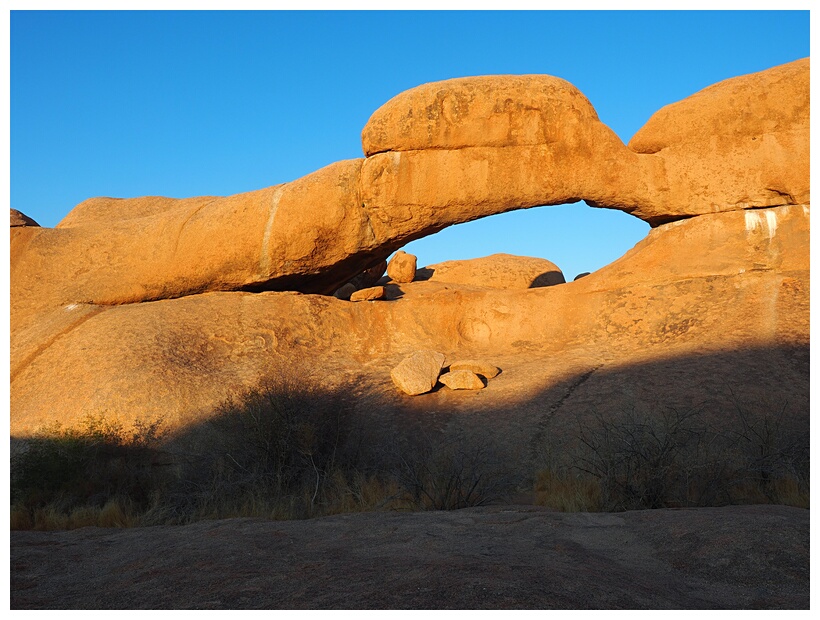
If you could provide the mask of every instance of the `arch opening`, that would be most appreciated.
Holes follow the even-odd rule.
[[[558,266],[569,283],[579,274],[595,271],[617,260],[637,243],[646,237],[650,229],[649,224],[622,211],[590,207],[582,201],[576,203],[515,210],[452,226],[436,233],[413,241],[401,249],[417,257],[419,268],[447,261],[473,259],[500,253],[546,259]]]

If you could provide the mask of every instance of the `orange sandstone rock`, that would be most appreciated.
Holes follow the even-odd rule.
[[[663,161],[663,173],[657,182],[662,188],[653,204],[640,207],[632,213],[654,223],[705,213],[782,205],[808,203],[810,192],[809,151],[810,137],[810,60],[806,58],[760,72],[729,79],[713,85],[683,100],[666,106],[654,114],[629,142],[629,148],[639,154],[658,157]]]
[[[482,389],[486,386],[479,376],[470,370],[464,369],[453,370],[440,376],[438,380],[452,390],[477,390]]]
[[[507,254],[494,254],[483,258],[445,262],[428,266],[423,270],[430,281],[453,283],[503,289],[518,289],[535,288],[565,283],[562,271],[553,263],[540,258],[516,256]]]
[[[482,361],[474,360],[460,360],[449,365],[450,372],[461,370],[468,370],[487,379],[495,378],[500,372],[499,368],[491,364]]]
[[[262,385],[273,371],[289,371],[308,358],[328,382],[354,379],[387,401],[397,394],[384,372],[409,351],[441,351],[394,368],[392,381],[414,393],[432,389],[445,358],[491,359],[506,370],[482,398],[491,413],[471,418],[515,447],[526,444],[547,411],[568,420],[593,410],[617,411],[659,396],[686,408],[713,397],[728,380],[807,403],[809,323],[809,211],[808,198],[808,59],[722,83],[660,111],[627,147],[600,121],[588,101],[572,85],[548,76],[500,76],[449,81],[407,92],[378,111],[365,129],[366,160],[341,161],[291,183],[228,197],[96,199],[80,204],[56,229],[13,225],[10,230],[10,394],[12,434],[30,434],[48,421],[73,422],[105,410],[132,417],[165,416],[173,428],[197,425],[224,401]],[[655,225],[649,235],[619,260],[567,286],[499,289],[432,279],[394,285],[391,304],[346,304],[330,297],[281,291],[331,293],[408,242],[453,224],[513,209],[580,199],[633,213]],[[470,415],[446,389],[419,400],[437,405],[442,416]],[[379,416],[381,409],[363,407],[365,415]],[[510,417],[494,415],[504,406]],[[725,401],[715,411],[731,410]]]
[[[435,386],[445,359],[444,355],[435,351],[424,350],[416,352],[402,360],[402,362],[391,371],[391,377],[395,385],[408,395],[416,395],[428,392]]]
[[[414,221],[423,217],[435,231],[448,224],[513,209],[586,200],[592,206],[620,209],[656,225],[694,215],[755,207],[808,202],[808,160],[809,60],[805,59],[758,73],[726,80],[658,112],[626,147],[598,118],[589,101],[571,84],[550,76],[488,76],[456,79],[424,85],[400,94],[374,113],[363,132],[363,148],[368,156],[362,167],[362,196],[378,225],[404,228],[409,239]]]
[[[590,124],[598,122],[597,115],[588,100],[575,86],[559,78],[546,75],[496,75],[459,78],[425,84],[399,94],[374,112],[362,132],[362,146],[367,156],[388,151],[420,151],[433,148],[454,150],[471,147],[492,147],[497,148],[554,144],[559,147],[572,136],[577,141],[590,130]]]
[[[394,282],[401,283],[405,283],[412,282],[415,276],[417,263],[417,257],[399,249],[391,259],[387,267],[387,274]]]
[[[600,205],[629,210],[650,199],[659,189],[652,186],[656,166],[660,172],[661,161],[637,156],[600,120],[591,104],[574,86],[556,77],[541,75],[516,76],[502,75],[453,79],[420,86],[400,94],[375,112],[363,130],[363,149],[368,156],[362,167],[362,199],[373,217],[374,231],[389,227],[412,239],[417,220],[426,220],[429,232],[457,222],[515,209],[539,205],[561,204],[586,199]]]
[[[362,301],[368,301],[384,299],[385,295],[385,288],[382,286],[376,286],[359,290],[351,294],[349,300],[353,302]]]
[[[450,80],[410,89],[376,111],[362,134],[367,159],[338,162],[290,183],[227,197],[92,199],[80,204],[54,229],[14,226],[11,324],[36,311],[50,311],[67,304],[112,305],[166,299],[212,291],[283,290],[330,294],[361,272],[379,265],[390,253],[410,241],[454,224],[514,209],[584,200],[595,206],[623,209],[656,225],[699,214],[808,201],[808,108],[809,60],[722,82],[660,111],[626,146],[599,119],[588,100],[572,85],[551,76],[491,76]]]
[[[25,250],[16,254],[10,280],[16,296],[12,303],[12,316],[16,305],[32,302],[44,308],[74,303],[111,305],[177,297],[210,291],[286,289],[331,293],[350,278],[350,272],[365,269],[379,250],[358,197],[358,176],[361,160],[338,162],[292,183],[203,202],[182,200],[175,206],[161,200],[163,208],[157,211],[154,197],[117,202],[121,218],[103,222],[82,217],[83,204],[75,219],[85,223],[28,233],[23,243]],[[306,210],[305,204],[322,204],[322,209]],[[29,284],[36,282],[38,291],[29,296]],[[104,201],[98,201],[94,209],[100,209]]]

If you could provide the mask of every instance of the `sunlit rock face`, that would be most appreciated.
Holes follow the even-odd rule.
[[[761,72],[723,81],[656,112],[628,143],[629,148],[636,153],[657,156],[663,161],[663,190],[651,208],[641,207],[633,213],[651,222],[672,220],[681,217],[722,211],[807,203],[810,199],[809,147],[810,141],[810,105],[809,94],[810,62],[807,58]]]
[[[540,258],[516,256],[507,254],[495,254],[490,256],[476,259],[448,261],[431,265],[417,272],[417,279],[480,287],[506,289],[524,289],[555,285],[565,283],[565,278],[559,267],[550,261]]]
[[[19,225],[11,227],[11,434],[23,436],[56,419],[68,425],[91,413],[128,419],[162,417],[171,428],[186,429],[209,417],[220,403],[286,374],[323,389],[353,382],[361,416],[375,430],[408,423],[481,429],[523,459],[547,423],[568,423],[590,412],[614,412],[638,405],[687,407],[709,402],[715,416],[726,415],[730,398],[783,397],[799,405],[796,416],[808,423],[809,263],[808,59],[723,82],[658,112],[627,147],[604,125],[584,96],[568,82],[547,76],[488,76],[428,84],[399,95],[376,112],[362,133],[366,158],[339,162],[291,183],[228,197],[92,199],[79,205],[54,229]],[[443,273],[385,285],[386,299],[355,303],[329,295],[368,268],[375,268],[404,243],[454,224],[513,209],[582,199],[635,214],[656,226],[647,237],[616,262],[574,282],[499,286],[547,273],[564,275],[550,262],[510,256],[506,277],[491,256],[450,279]],[[482,390],[437,389],[416,397],[397,392],[389,371],[418,349],[443,353],[446,365],[460,359],[478,359],[504,370]]]

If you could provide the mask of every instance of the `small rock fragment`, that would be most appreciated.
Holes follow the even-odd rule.
[[[407,283],[412,282],[415,276],[417,260],[415,256],[400,250],[399,249],[387,265],[387,274],[394,282],[403,283]]]
[[[439,381],[451,389],[456,390],[466,389],[473,390],[483,389],[486,385],[477,374],[469,370],[453,370],[440,376]]]
[[[487,379],[493,378],[500,373],[500,369],[493,365],[485,362],[474,360],[464,360],[455,362],[450,365],[450,371],[467,370],[482,376]]]
[[[395,385],[408,395],[416,395],[428,392],[435,386],[446,357],[438,352],[430,350],[422,350],[414,353],[407,357],[391,371],[391,377]]]
[[[383,299],[385,296],[385,288],[382,286],[376,286],[363,289],[355,292],[351,294],[349,299],[353,302],[362,301],[369,301]]]

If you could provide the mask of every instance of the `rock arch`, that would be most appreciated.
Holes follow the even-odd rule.
[[[546,356],[572,350],[571,362],[592,367],[630,356],[636,345],[694,351],[716,342],[731,346],[766,339],[804,345],[808,338],[809,62],[807,58],[762,72],[722,82],[657,112],[626,146],[600,121],[586,98],[570,83],[548,76],[491,76],[450,80],[410,89],[375,112],[363,131],[364,158],[338,162],[290,183],[227,197],[92,199],[80,204],[54,229],[19,224],[11,227],[11,428],[32,430],[45,408],[61,398],[62,415],[75,418],[90,407],[115,405],[147,411],[173,409],[179,418],[197,414],[237,387],[253,386],[274,354],[283,359],[322,351],[329,339],[339,368],[360,370],[367,359],[391,360],[421,342]],[[382,304],[352,304],[327,297],[291,295],[243,295],[240,291],[287,291],[328,293],[410,241],[454,224],[506,211],[584,199],[593,206],[623,210],[655,226],[646,241],[598,274],[554,288],[475,293],[432,288],[431,296]],[[709,302],[716,308],[707,320],[689,321]],[[182,371],[169,384],[167,358]],[[398,325],[396,333],[380,333],[377,325]],[[743,324],[731,322],[741,315],[754,318]]]
[[[220,290],[288,290],[328,293],[410,241],[453,224],[515,209],[585,200],[594,206],[624,210],[655,225],[704,213],[809,201],[809,59],[804,59],[767,71],[722,82],[656,113],[626,146],[598,117],[589,101],[569,82],[545,75],[471,77],[427,84],[402,93],[376,111],[362,131],[364,158],[339,162],[290,183],[227,197],[203,197],[179,200],[155,197],[122,200],[97,198],[81,203],[54,229],[17,228],[15,243],[26,249],[16,253],[11,285],[22,293],[14,273],[38,274],[38,297],[58,303],[122,304]],[[740,99],[744,113],[735,113]]]

